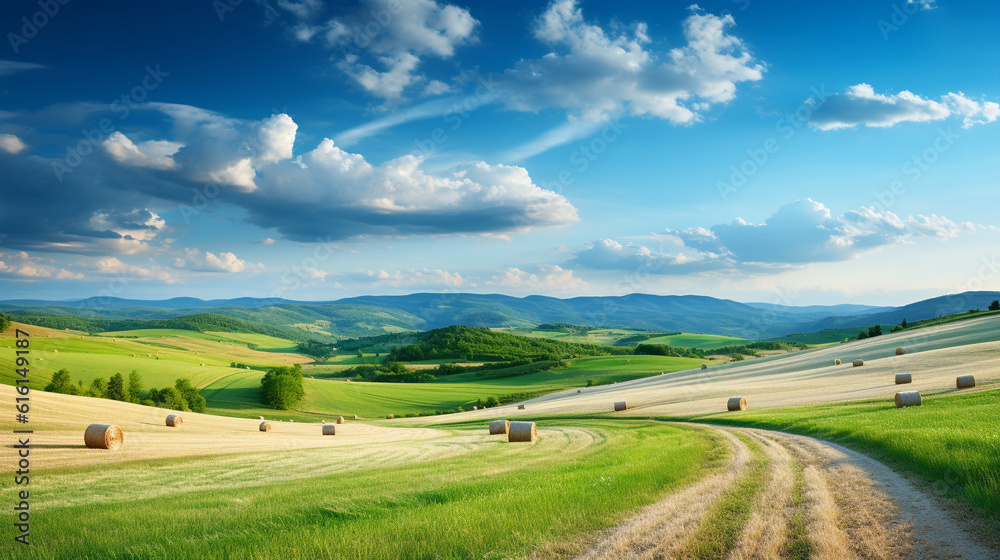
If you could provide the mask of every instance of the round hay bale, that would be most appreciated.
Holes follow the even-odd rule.
[[[956,387],[960,389],[968,388],[972,388],[976,386],[975,379],[973,375],[968,375],[964,376],[960,376],[956,378]]]
[[[322,435],[336,435],[336,428],[334,424],[323,424],[322,429]]]
[[[912,382],[912,374],[908,373],[901,373],[895,375],[895,384],[904,384]]]
[[[88,448],[106,449],[114,451],[122,447],[123,443],[123,434],[120,428],[114,425],[98,424],[91,424],[86,430],[84,435],[85,443]]]
[[[897,392],[894,398],[896,407],[898,408],[914,406],[921,406],[922,400],[919,392],[915,391],[908,391],[906,392]]]
[[[56,348],[55,350],[54,348],[53,353],[57,353],[59,352]]]
[[[904,355],[906,354],[906,350],[904,348],[900,347],[901,348],[896,348],[895,353],[896,356]]]
[[[528,422],[516,421],[510,423],[508,430],[508,442],[535,442],[537,439],[537,430],[534,422]]]
[[[854,360],[852,364],[853,367],[860,367],[864,365],[864,361],[862,360]]]
[[[132,355],[131,353],[131,357],[136,357],[136,354],[133,353]]]
[[[206,365],[204,363],[200,363],[200,366],[203,367]]]
[[[473,406],[472,410],[474,411],[478,410],[478,407],[477,406]]]
[[[346,421],[343,416],[338,416],[336,423],[339,424],[345,424],[346,422]]]
[[[577,392],[578,394],[582,393],[582,390],[578,389]]]
[[[747,400],[743,397],[733,397],[727,400],[727,407],[728,411],[739,411],[747,409]]]
[[[171,414],[166,417],[166,426],[171,427],[179,427],[183,422],[182,418],[176,414]]]
[[[616,412],[623,411],[627,409],[627,404],[624,400],[619,402],[615,402],[614,405],[614,411]]]
[[[701,368],[702,370],[706,370],[708,368],[707,364],[701,364]]]
[[[266,422],[261,422],[259,426],[259,431],[263,432],[267,432],[271,431],[271,427],[270,423],[265,421]]]
[[[386,418],[389,419],[394,419],[394,414],[388,414]]]
[[[841,359],[835,359],[834,364],[835,365],[841,365],[842,363]]]
[[[508,434],[510,426],[510,422],[506,420],[496,420],[489,423],[489,432],[491,435],[502,434]]]
[[[353,417],[356,420],[360,419],[359,418],[357,414],[354,414]]]
[[[522,404],[517,406],[518,410],[523,410],[525,409],[525,405]]]

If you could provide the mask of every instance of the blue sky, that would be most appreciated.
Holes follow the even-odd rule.
[[[4,3],[0,10],[5,40],[0,49],[0,288],[3,298],[67,299],[103,295],[131,298],[275,296],[303,300],[328,300],[357,295],[444,291],[554,295],[690,294],[797,305],[847,302],[894,304],[970,289],[1000,289],[997,218],[1000,130],[1000,47],[993,37],[1000,7],[992,2],[897,1],[826,4],[745,0],[690,3],[521,2],[512,4],[406,0],[352,2],[219,0],[214,2]]]

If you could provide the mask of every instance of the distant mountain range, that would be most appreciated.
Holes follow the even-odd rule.
[[[897,324],[904,319],[915,321],[975,309],[985,309],[994,299],[1000,299],[1000,292],[967,292],[929,299],[896,308],[844,304],[829,306],[789,306],[761,303],[743,303],[703,296],[666,296],[635,294],[617,297],[581,297],[562,299],[544,296],[513,297],[504,295],[420,293],[402,296],[364,296],[328,302],[307,302],[278,299],[243,298],[207,301],[194,298],[176,298],[158,301],[111,298],[93,298],[77,301],[12,300],[0,301],[0,311],[16,317],[62,316],[102,320],[150,320],[209,314],[221,315],[265,326],[289,336],[300,332],[302,337],[339,339],[403,331],[426,330],[453,325],[496,327],[518,327],[557,322],[594,326],[725,335],[761,339],[829,329],[864,327],[876,324]]]

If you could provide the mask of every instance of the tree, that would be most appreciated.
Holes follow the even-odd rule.
[[[0,313],[0,333],[4,332],[10,327],[11,323],[9,319],[4,315]]]
[[[996,311],[1000,310],[1000,300],[995,300],[989,305],[988,310],[991,311]]]
[[[275,408],[285,410],[289,409],[304,397],[303,378],[301,365],[297,364],[293,367],[282,366],[270,368],[261,381],[261,387],[265,403]]]
[[[901,328],[906,329],[907,327],[907,322],[905,318],[903,318],[900,324]]]
[[[333,344],[316,341],[309,341],[298,344],[298,351],[303,354],[313,357],[320,362],[324,362],[334,355],[336,352],[336,348]]]
[[[206,401],[188,379],[184,378],[178,378],[175,383],[175,388],[187,403],[190,409],[194,412],[204,412],[206,408]]]
[[[55,373],[54,373],[49,384],[44,389],[45,391],[58,393],[78,395],[78,390],[71,380],[68,370],[64,369],[61,369]]]
[[[860,330],[858,337],[856,339],[861,340],[869,338],[869,335],[867,331],[862,330],[861,332]]]
[[[89,396],[101,398],[104,398],[106,394],[106,385],[102,378],[95,378],[92,382],[86,393],[88,397]]]
[[[142,382],[141,377],[137,371],[133,370],[129,375],[128,386],[128,392],[129,400],[134,403],[139,403],[144,389]]]
[[[115,373],[110,379],[107,385],[106,392],[106,398],[122,401],[126,401],[128,400],[126,392],[125,381],[121,373]]]
[[[868,335],[869,337],[873,337],[881,335],[882,333],[881,325],[876,325],[868,328]]]

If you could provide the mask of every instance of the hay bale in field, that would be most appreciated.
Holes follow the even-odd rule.
[[[246,371],[247,370],[248,370],[252,369],[248,366],[245,366]]]
[[[860,367],[864,365],[864,361],[862,360],[854,360],[852,364],[853,367]]]
[[[976,386],[975,379],[973,375],[968,375],[964,376],[960,376],[956,378],[956,387],[960,389],[967,388],[972,388]]]
[[[120,428],[114,425],[98,424],[91,424],[86,430],[84,435],[85,443],[88,448],[106,449],[114,451],[122,447],[123,443],[123,434]]]
[[[136,357],[136,354],[133,353],[132,355],[131,353],[131,357]]]
[[[322,424],[322,435],[336,435],[336,429],[334,424]]]
[[[895,375],[895,384],[904,384],[912,382],[912,374],[908,373],[901,373]]]
[[[506,420],[496,420],[489,423],[489,432],[491,435],[502,434],[508,434],[510,426],[510,422]]]
[[[901,348],[896,348],[895,352],[896,353],[894,354],[898,356],[907,354],[905,349],[900,347]]]
[[[205,365],[204,363],[200,363],[200,366],[204,367]]]
[[[578,394],[582,393],[582,390],[578,389],[577,392]]]
[[[182,418],[176,414],[171,414],[166,417],[166,426],[171,427],[179,427],[183,422]]]
[[[708,368],[707,364],[701,364],[701,368],[702,370],[706,370]]]
[[[259,427],[259,431],[263,432],[267,432],[271,431],[271,424],[265,421],[260,423]]]
[[[747,400],[743,397],[733,397],[727,400],[727,407],[728,411],[741,411],[747,409]]]
[[[55,350],[54,348],[53,353],[57,353],[59,352],[56,348]]]
[[[537,430],[534,422],[528,422],[516,421],[510,423],[508,430],[508,442],[535,442],[537,439]]]
[[[477,406],[473,406],[472,410],[474,411],[478,410],[478,407]]]
[[[523,410],[525,409],[525,405],[522,404],[517,406],[518,410]]]
[[[394,414],[388,414],[386,418],[389,419],[394,419]]]
[[[337,424],[345,424],[346,422],[346,421],[343,416],[338,416],[337,420],[336,421]]]
[[[356,420],[360,419],[359,418],[357,414],[354,414],[353,417]]]
[[[894,398],[896,407],[898,408],[914,406],[920,406],[922,402],[919,392],[915,391],[910,391],[906,392],[897,392]]]
[[[263,416],[259,416],[259,419],[263,421],[264,419],[264,417]]]
[[[834,364],[835,365],[841,365],[842,363],[841,359],[835,359]]]
[[[626,402],[625,401],[621,401],[619,402],[615,402],[614,405],[614,411],[617,412],[626,410],[628,407]]]

